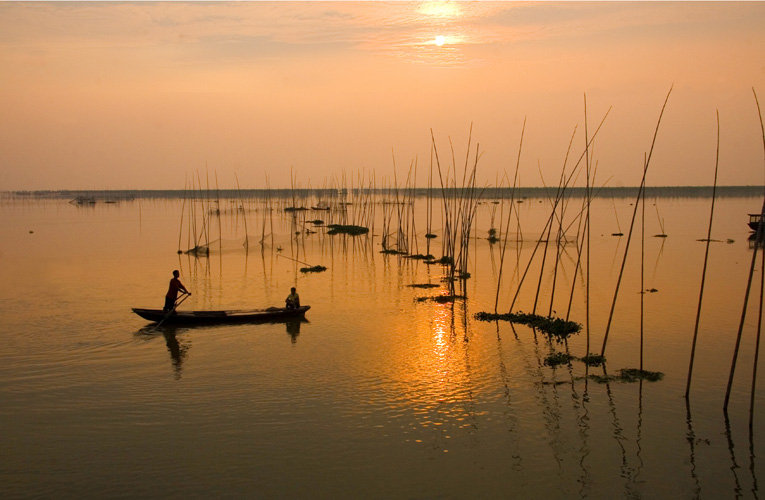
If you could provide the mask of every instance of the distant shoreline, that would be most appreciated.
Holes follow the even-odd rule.
[[[0,196],[5,198],[60,199],[90,199],[100,201],[121,201],[139,199],[187,198],[224,199],[241,199],[271,197],[294,197],[304,198],[311,197],[331,199],[345,196],[350,197],[360,192],[358,188],[344,190],[315,188],[317,189],[265,189],[153,190],[34,190],[0,191]],[[707,198],[712,196],[713,186],[662,186],[664,187],[646,187],[646,198]],[[716,197],[765,197],[765,186],[716,186]],[[592,189],[595,198],[622,198],[637,197],[639,187],[603,187]],[[548,198],[555,195],[557,187],[522,187],[515,190],[515,199],[532,198]],[[476,188],[476,194],[480,193],[481,199],[506,199],[512,196],[512,188]],[[568,197],[582,197],[585,193],[585,187],[567,188]],[[385,195],[395,195],[393,188],[377,188],[371,190],[374,194]],[[428,188],[413,188],[415,196],[428,196]],[[440,197],[443,189],[434,186],[431,191],[433,197]],[[446,189],[446,193],[459,193],[461,188]],[[399,195],[403,194],[405,188],[398,188]],[[361,192],[368,193],[370,189],[361,189]]]

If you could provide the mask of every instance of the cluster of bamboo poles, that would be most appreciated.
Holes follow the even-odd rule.
[[[588,132],[586,95],[584,101],[584,146],[576,162],[569,167],[569,159],[577,130],[573,131],[566,153],[555,193],[549,200],[550,213],[526,265],[517,267],[518,280],[509,308],[512,314],[536,258],[541,261],[531,314],[536,314],[539,307],[543,276],[551,271],[553,280],[546,315],[551,318],[556,309],[565,310],[565,321],[569,320],[577,276],[585,283],[585,308],[586,354],[590,354],[590,210],[595,190],[596,165],[592,161],[593,142],[610,112],[610,107],[592,134]],[[425,234],[427,258],[432,259],[430,252],[433,233],[434,197],[434,166],[439,180],[442,224],[441,262],[446,268],[446,279],[454,296],[456,282],[468,277],[469,257],[477,206],[485,189],[477,185],[477,168],[481,153],[478,143],[473,151],[471,125],[464,163],[460,172],[450,139],[451,161],[443,164],[431,129],[431,158],[428,179]],[[415,208],[418,160],[411,162],[404,182],[400,186],[394,155],[392,185],[383,188],[381,242],[383,250],[410,256],[419,253]],[[377,188],[374,173],[368,177],[360,172],[355,180],[351,177],[349,189],[345,173],[323,186],[314,209],[326,210],[329,224],[355,225],[370,228],[373,239]],[[181,249],[184,224],[187,229],[187,253],[209,253],[212,232],[217,229],[218,241],[222,240],[221,207],[216,173],[213,199],[208,171],[204,190],[199,171],[197,177],[186,183],[179,237],[179,253]],[[626,239],[626,243],[599,355],[605,357],[617,301],[639,210],[642,206],[641,260],[640,369],[643,369],[643,265],[645,250],[645,201],[646,179],[663,115],[673,89],[669,90],[662,106],[650,148],[643,161],[642,177]],[[496,206],[491,211],[491,235],[502,241],[494,307],[495,314],[499,306],[505,256],[513,222],[517,223],[516,238],[520,230],[520,220],[515,198],[519,183],[519,171],[526,123],[524,119],[512,181],[506,172],[501,184],[510,188],[508,210],[503,206],[495,229]],[[689,397],[696,349],[711,235],[719,161],[719,117],[718,113],[718,140],[710,218],[685,396]],[[726,411],[729,402],[759,247],[759,243],[754,249],[724,404]],[[563,299],[555,296],[559,266],[565,247],[570,244],[576,249],[576,261],[571,288]],[[291,176],[291,208],[293,224],[305,227],[311,189],[301,189],[293,172]],[[270,216],[263,219],[260,243],[263,248],[268,234],[273,247],[274,224],[273,213],[279,209],[268,193],[261,203]],[[760,315],[758,320],[752,386],[752,403],[754,397],[765,285],[763,280],[760,285]],[[580,206],[572,208],[567,191],[583,175],[586,190]],[[237,213],[241,213],[244,227],[245,249],[249,247],[247,216],[250,201],[240,196],[237,200]],[[756,241],[762,241],[765,200]],[[756,92],[755,97],[765,144],[765,131]],[[550,253],[555,256],[553,263],[547,262]],[[656,209],[663,235],[665,229]],[[325,198],[327,190],[336,194]],[[765,269],[765,251],[761,263]]]

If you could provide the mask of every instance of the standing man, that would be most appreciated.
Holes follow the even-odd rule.
[[[167,312],[171,311],[174,307],[178,296],[178,292],[181,291],[186,294],[191,295],[180,281],[178,278],[180,274],[178,270],[173,270],[173,277],[170,281],[168,291],[165,298],[165,303],[163,311]]]

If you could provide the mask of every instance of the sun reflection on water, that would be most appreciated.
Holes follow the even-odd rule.
[[[406,352],[398,352],[396,356],[408,359],[403,371],[396,374],[398,387],[391,393],[398,394],[397,400],[388,402],[390,411],[405,420],[410,442],[430,444],[437,452],[448,452],[447,440],[474,428],[478,414],[473,403],[474,395],[481,385],[475,378],[471,368],[466,316],[463,304],[433,304],[415,309],[413,318],[405,325],[412,343],[402,347]]]

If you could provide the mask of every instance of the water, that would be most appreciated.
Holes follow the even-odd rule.
[[[554,369],[544,365],[546,355],[566,347],[523,325],[479,322],[472,315],[494,309],[501,245],[486,242],[493,210],[497,228],[511,201],[479,204],[463,301],[443,304],[415,299],[446,293],[441,266],[380,254],[384,204],[374,203],[374,237],[308,234],[282,210],[292,199],[273,199],[273,219],[263,199],[245,203],[243,213],[230,200],[221,201],[220,229],[215,217],[209,234],[225,239],[205,257],[176,254],[183,215],[182,248],[188,249],[188,203],[174,197],[76,205],[65,199],[4,196],[0,209],[2,279],[0,283],[0,426],[3,430],[0,472],[5,498],[53,497],[442,498],[757,498],[762,465],[757,454],[764,444],[759,416],[765,411],[762,389],[755,395],[753,429],[749,430],[750,394],[762,264],[758,263],[727,419],[722,409],[752,254],[746,214],[760,210],[761,198],[730,196],[717,201],[690,405],[683,398],[700,285],[710,198],[656,198],[647,202],[644,271],[644,301],[645,369],[665,373],[662,382],[600,384],[583,376],[605,372],[578,362]],[[156,330],[130,311],[131,307],[160,307],[173,268],[193,294],[183,309],[253,308],[281,304],[293,285],[310,308],[305,321]],[[633,199],[607,197],[594,202],[590,286],[591,353],[600,350],[627,238]],[[607,374],[639,366],[640,312],[640,225],[635,230],[607,346]],[[531,198],[518,205],[524,242],[518,246],[514,224],[505,256],[499,310],[507,310],[550,210],[546,200]],[[577,254],[572,242],[565,247],[556,281],[554,311],[564,317]],[[514,309],[533,310],[541,253],[539,249]],[[550,306],[555,248],[550,246],[537,311],[546,314]],[[418,253],[425,253],[426,197],[415,200]],[[585,323],[584,281],[577,275],[571,319]],[[437,204],[431,253],[441,256],[442,223]],[[586,331],[570,338],[567,348],[578,357],[585,354]],[[337,212],[298,212],[297,220],[341,218]],[[327,266],[324,273],[300,273],[304,264]],[[249,253],[240,246],[246,225],[251,238]],[[414,283],[438,283],[435,289],[410,288]],[[267,239],[263,252],[259,245],[265,219]],[[358,216],[351,205],[345,222]]]

